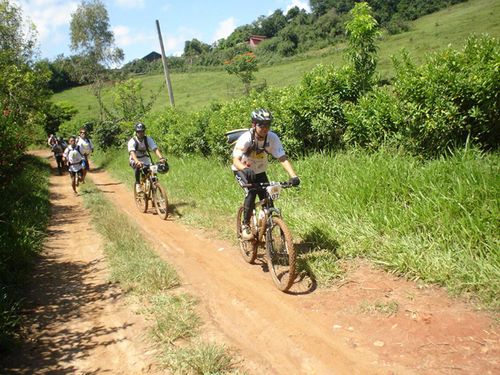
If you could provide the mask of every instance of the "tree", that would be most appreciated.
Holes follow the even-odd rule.
[[[202,42],[195,38],[190,41],[186,41],[185,43],[184,54],[186,56],[193,56],[200,55],[204,53],[209,52],[211,47],[207,44]]]
[[[50,75],[47,65],[42,63],[34,64],[36,42],[34,25],[26,30],[26,23],[23,19],[20,8],[6,0],[0,0],[0,124],[0,187],[2,184],[2,180],[7,177],[17,165],[17,160],[24,152],[27,146],[34,141],[36,136],[42,133],[42,125],[45,119],[44,110],[50,94],[47,85]]]
[[[226,71],[230,74],[235,74],[241,80],[244,85],[245,89],[245,93],[248,94],[250,90],[250,82],[255,79],[254,72],[258,71],[258,68],[255,54],[252,52],[248,52],[236,56],[232,59],[224,62]]]
[[[287,20],[280,9],[277,9],[274,13],[267,17],[263,17],[259,18],[258,22],[259,26],[259,34],[269,37],[273,37],[282,29],[287,25]]]
[[[376,69],[377,61],[375,38],[379,35],[378,24],[372,15],[370,6],[365,2],[361,2],[356,4],[349,14],[351,18],[346,24],[346,28],[348,35],[348,45],[347,56],[353,70],[353,80],[358,90],[358,96],[372,88],[372,79]]]
[[[110,30],[109,19],[107,10],[104,4],[99,0],[82,0],[82,2],[71,16],[70,30],[71,34],[71,43],[70,48],[82,57],[79,73],[81,81],[90,80],[92,83],[92,90],[98,101],[100,107],[101,119],[105,116],[102,103],[102,90],[106,69],[123,61],[124,55],[122,50],[114,47],[114,35]]]

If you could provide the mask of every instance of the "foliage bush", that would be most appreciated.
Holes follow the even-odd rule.
[[[369,149],[376,149],[388,143],[395,143],[400,137],[394,136],[399,130],[399,126],[402,122],[401,112],[398,103],[390,89],[385,88],[377,88],[373,91],[366,94],[355,104],[351,103],[344,106],[345,113],[347,124],[345,133],[343,135],[343,142],[348,146],[359,146]]]
[[[124,132],[120,124],[110,121],[96,122],[93,132],[92,137],[94,145],[101,149],[105,150],[112,147],[119,147],[123,146],[125,141]]]
[[[451,147],[463,145],[469,140],[480,145],[484,148],[498,148],[500,140],[500,73],[499,67],[500,55],[500,42],[496,39],[484,35],[470,37],[462,51],[455,50],[450,47],[440,52],[428,56],[425,63],[417,67],[406,53],[395,59],[396,77],[394,84],[395,96],[404,115],[399,131],[403,137],[405,145],[415,152],[430,155],[441,154]]]
[[[20,320],[21,295],[34,260],[42,246],[49,214],[49,198],[48,185],[49,169],[46,164],[39,159],[25,154],[19,158],[15,166],[15,171],[11,175],[11,180],[0,184],[0,195],[5,198],[0,200],[0,352],[13,348],[12,340]]]

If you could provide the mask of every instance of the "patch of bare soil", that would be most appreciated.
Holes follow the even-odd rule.
[[[210,233],[181,225],[173,217],[163,222],[151,209],[145,214],[139,213],[135,206],[131,189],[116,181],[103,171],[95,171],[89,175],[100,190],[138,225],[157,250],[160,256],[176,267],[188,292],[198,297],[200,313],[204,322],[203,337],[227,344],[235,349],[243,367],[254,374],[500,374],[499,330],[492,316],[456,299],[450,299],[443,290],[403,280],[373,268],[365,262],[352,263],[344,281],[331,289],[321,290],[307,277],[295,285],[290,294],[281,293],[275,287],[264,264],[248,265],[242,260],[238,249],[230,242],[212,239]],[[131,309],[123,304],[121,291],[106,282],[107,273],[98,238],[91,228],[87,214],[81,205],[80,199],[72,196],[67,177],[52,176],[53,218],[49,229],[51,234],[33,286],[31,308],[26,312],[29,319],[28,334],[32,341],[22,353],[22,361],[8,368],[17,373],[145,373],[155,371],[140,339],[144,327],[142,321],[130,313]]]
[[[91,217],[84,207],[82,197],[75,197],[70,185],[69,175],[57,176],[55,165],[51,157],[53,172],[50,181],[51,216],[45,248],[38,261],[33,280],[28,292],[26,308],[23,312],[23,336],[27,342],[15,352],[0,359],[0,373],[31,374],[141,374],[157,372],[144,336],[145,324],[140,316],[133,313],[135,308],[125,303],[121,290],[108,282],[108,270],[103,254],[101,240],[91,226]],[[38,152],[39,156],[48,158],[49,152]]]

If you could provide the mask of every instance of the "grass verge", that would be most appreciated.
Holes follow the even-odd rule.
[[[414,280],[418,279],[444,286],[453,294],[467,295],[479,299],[483,305],[496,310],[500,307],[500,240],[498,234],[500,223],[500,153],[483,154],[475,150],[467,149],[445,158],[427,161],[388,150],[369,153],[358,149],[329,155],[318,154],[293,162],[303,182],[300,189],[288,189],[276,204],[281,208],[295,238],[300,238],[301,264],[312,272],[320,284],[328,284],[340,274],[337,258],[364,257],[390,271]],[[185,223],[198,225],[218,231],[223,238],[233,238],[234,217],[243,197],[228,166],[209,158],[191,156],[184,158],[169,158],[171,170],[163,179],[175,214]],[[133,178],[124,150],[96,155],[95,161],[106,166],[115,177],[132,185]],[[272,180],[286,180],[286,175],[279,165],[273,163],[268,174]]]
[[[0,185],[0,234],[0,352],[12,349],[15,341],[15,335],[20,322],[20,309],[22,305],[22,293],[29,276],[34,260],[42,247],[49,216],[49,176],[50,170],[46,161],[31,155],[25,155],[21,160],[15,173],[9,181],[3,181]]]
[[[176,271],[159,257],[143,237],[140,231],[125,215],[118,212],[93,185],[89,184],[83,190],[86,207],[91,211],[95,228],[105,239],[105,253],[110,265],[112,281],[117,282],[125,291],[139,299],[145,307],[139,311],[154,323],[150,328],[150,336],[161,346],[162,352],[160,360],[171,372],[182,374],[224,374],[234,370],[235,364],[230,350],[223,346],[212,342],[208,343],[197,338],[201,322],[195,310],[197,300],[186,294],[179,294],[176,288],[180,286],[180,281]]]

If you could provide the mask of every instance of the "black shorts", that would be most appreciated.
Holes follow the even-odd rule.
[[[76,172],[72,172],[74,171],[69,170],[69,173],[72,178],[76,176],[74,175],[77,175],[81,177],[83,176],[83,168]]]

